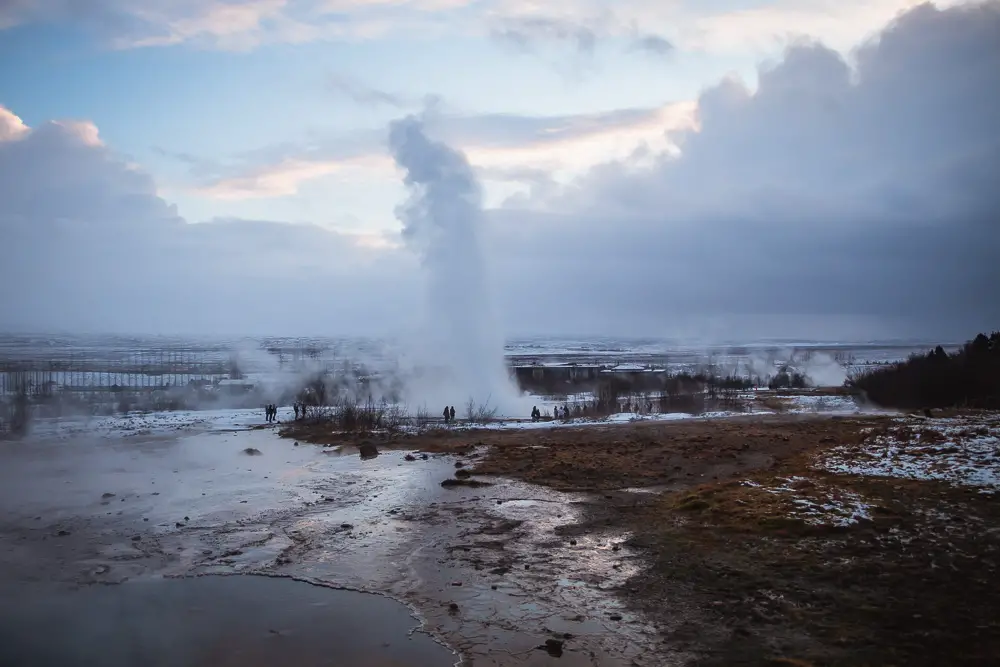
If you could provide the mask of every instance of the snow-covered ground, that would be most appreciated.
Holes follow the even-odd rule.
[[[181,431],[216,431],[241,430],[266,423],[263,409],[223,409],[219,410],[190,411],[133,412],[126,415],[91,417],[73,417],[58,419],[41,419],[32,425],[32,435],[38,437],[66,437],[85,434],[113,437],[128,437],[142,435],[159,435]],[[279,408],[278,421],[292,420],[294,416],[291,408]]]
[[[769,412],[744,413],[740,412],[708,412],[700,414],[680,413],[652,413],[648,414],[632,413],[618,413],[599,418],[575,418],[568,420],[554,420],[533,422],[525,420],[499,420],[483,424],[457,424],[451,428],[458,429],[515,430],[536,430],[560,428],[574,428],[638,422],[663,422],[702,419],[717,419],[753,415],[773,414]]]
[[[864,412],[871,412],[871,410],[864,408],[851,396],[811,395],[796,395],[784,398],[789,407],[789,412],[797,414],[823,412],[821,413],[858,414]]]
[[[892,428],[871,432],[861,445],[837,447],[824,454],[816,463],[820,468],[837,473],[865,476],[945,481],[957,485],[979,487],[981,493],[994,494],[1000,487],[1000,414],[985,414],[944,419],[923,419],[904,417],[896,419]]]

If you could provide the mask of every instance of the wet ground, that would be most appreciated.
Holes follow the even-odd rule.
[[[259,577],[203,577],[184,579],[143,579],[116,586],[91,586],[74,590],[52,584],[8,585],[0,588],[4,600],[19,600],[19,604],[0,607],[0,665],[52,667],[216,667],[290,664],[299,667],[439,667],[456,662],[455,654],[426,635],[413,631],[419,625],[406,607],[385,598],[350,591],[332,590],[286,579]]]
[[[265,654],[254,618],[267,619],[268,630],[311,625],[295,616],[308,603],[292,590],[291,578],[325,598],[334,616],[367,604],[344,590],[381,594],[361,597],[392,607],[385,624],[390,648],[405,647],[416,625],[476,667],[603,667],[687,664],[997,664],[997,553],[996,461],[1000,459],[994,414],[928,419],[921,417],[776,415],[669,423],[605,425],[535,432],[433,431],[413,436],[337,437],[337,446],[309,445],[278,437],[274,429],[153,431],[112,438],[85,433],[3,444],[0,459],[0,592],[5,599],[50,600],[25,612],[27,630],[8,607],[2,627],[31,652],[30,628],[79,633],[84,648],[121,609],[186,608],[172,584],[197,575],[248,575],[197,579],[245,589],[246,622],[218,607],[219,622],[204,623],[222,647],[213,664]],[[387,660],[396,654],[370,650],[377,633],[347,632],[317,640],[316,646]],[[288,606],[250,612],[262,575],[277,577]],[[158,620],[136,611],[135,632],[156,634]],[[314,652],[304,641],[304,665]]]
[[[374,458],[362,458],[356,448],[323,448],[279,438],[271,429],[104,438],[77,434],[74,438],[36,439],[4,444],[0,474],[0,501],[6,510],[0,522],[0,586],[23,590],[19,595],[65,601],[24,616],[44,624],[45,614],[94,606],[89,623],[108,621],[131,604],[173,609],[178,603],[166,586],[147,589],[92,587],[96,583],[138,585],[153,578],[213,574],[265,574],[390,596],[413,611],[427,632],[461,652],[470,665],[599,665],[662,664],[648,653],[651,629],[621,606],[613,592],[634,570],[634,554],[620,546],[626,536],[610,531],[570,541],[556,536],[556,528],[579,521],[591,499],[498,479],[488,486],[443,488],[441,482],[474,465],[480,454],[422,456],[404,451],[384,451]],[[86,639],[97,631],[70,613],[62,626]],[[287,607],[272,608],[268,623],[288,626],[296,594]],[[251,597],[263,584],[255,578],[205,586],[246,586]],[[155,633],[156,621],[136,612],[135,627]],[[405,641],[410,626],[389,631],[391,645]],[[84,589],[70,594],[48,590],[49,582]],[[359,634],[357,651],[371,642]],[[350,632],[338,640],[354,647]]]

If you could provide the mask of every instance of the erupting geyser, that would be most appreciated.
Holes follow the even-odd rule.
[[[434,364],[447,371],[446,386],[437,388],[428,398],[456,403],[473,399],[478,405],[487,402],[508,414],[520,412],[518,393],[508,376],[503,357],[503,338],[495,321],[479,238],[479,229],[482,222],[482,195],[480,186],[465,156],[461,152],[427,137],[421,118],[409,116],[390,124],[389,143],[395,162],[405,173],[404,181],[410,192],[408,200],[395,211],[402,224],[404,242],[420,256],[427,280],[427,331],[435,353]]]

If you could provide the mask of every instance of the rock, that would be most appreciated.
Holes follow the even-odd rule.
[[[449,608],[450,612],[457,612],[459,608],[458,604],[454,602],[450,602],[452,603],[449,603]]]
[[[143,520],[144,522],[148,522],[149,519],[144,517]]]
[[[459,487],[468,487],[475,488],[492,486],[492,484],[476,480],[464,479],[447,479],[441,482],[441,486],[446,488]]]
[[[361,458],[366,460],[374,458],[378,456],[379,452],[376,446],[372,442],[364,441],[359,447],[359,454]]]
[[[407,461],[415,461],[416,457],[411,454],[406,454],[403,458]]]
[[[457,469],[454,475],[458,478],[468,478],[472,476],[472,474],[470,471],[463,469]]]
[[[68,531],[64,530],[60,530],[57,532],[57,536],[69,536],[71,533]]]
[[[187,516],[185,516],[184,519],[184,521],[190,521],[189,517]]]
[[[563,652],[563,641],[555,639],[547,639],[543,645],[538,648],[546,651],[551,657],[561,657]]]
[[[297,441],[293,443],[293,446],[299,446],[299,444]]]
[[[185,525],[181,522],[176,522],[175,525],[176,528],[183,528],[184,526]]]
[[[422,453],[420,458],[423,460],[428,460],[429,456],[425,453],[423,455]]]
[[[609,614],[609,619],[613,621],[618,621],[622,620],[622,616],[618,614],[611,614],[610,616]]]
[[[525,570],[529,570],[530,568],[530,564],[525,564],[524,567]]]
[[[139,541],[142,539],[140,535],[136,535],[131,538],[132,541]]]
[[[465,465],[466,464],[460,461],[456,461],[454,465],[455,468],[463,468]]]
[[[577,545],[577,541],[575,540],[570,540],[569,544],[573,546]]]
[[[262,451],[252,447],[248,447],[242,450],[244,454],[252,456],[262,455]]]
[[[345,530],[348,530],[353,529],[353,525],[348,523],[342,523],[340,527]]]
[[[620,550],[620,546],[619,545],[615,545],[612,547],[612,551],[616,552]]]
[[[106,499],[111,498],[116,496],[116,494],[114,493],[108,492],[104,492],[101,497],[102,499]]]
[[[495,585],[491,585],[491,589],[493,590],[497,590],[498,588],[498,586],[494,584]]]
[[[92,575],[102,575],[108,572],[111,569],[105,565],[101,565],[93,570]]]

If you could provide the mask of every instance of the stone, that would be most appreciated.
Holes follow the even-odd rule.
[[[563,641],[555,639],[547,639],[544,644],[540,648],[546,651],[551,657],[561,657],[563,652]]]

